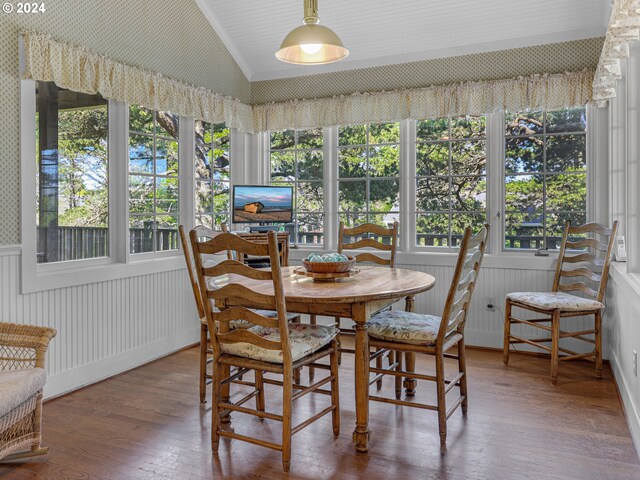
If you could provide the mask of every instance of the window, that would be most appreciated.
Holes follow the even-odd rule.
[[[177,227],[179,219],[178,160],[178,116],[168,112],[156,112],[137,106],[129,106],[129,236],[130,254],[177,249]]]
[[[36,256],[38,264],[109,256],[108,233],[108,183],[107,179],[108,157],[108,112],[107,101],[99,95],[87,95],[59,88],[53,82],[36,82],[36,213],[37,235]]]
[[[470,226],[476,231],[481,228],[486,218],[486,196],[487,188],[486,165],[486,116],[463,116],[455,118],[445,118],[417,121],[416,126],[416,238],[416,246],[456,247],[461,239],[466,227]]]
[[[270,133],[270,184],[275,185],[292,186],[294,191],[294,223],[292,227],[292,232],[295,243],[304,244],[323,244],[324,205],[323,196],[323,133],[321,128],[309,130],[289,130]]]
[[[586,168],[586,115],[584,107],[557,111],[506,113],[505,161],[505,229],[504,246],[508,249],[520,249],[559,248],[565,223],[569,219],[573,225],[583,224],[586,220],[587,183]]]
[[[195,223],[219,230],[223,222],[229,224],[230,218],[230,130],[223,124],[212,124],[202,121],[195,121],[195,162],[194,166],[195,182]]]
[[[400,162],[399,150],[400,128],[399,123],[383,123],[385,124],[358,125],[338,128],[338,208],[339,218],[348,227],[364,223],[372,223],[387,227],[399,220],[400,194],[399,182]]]

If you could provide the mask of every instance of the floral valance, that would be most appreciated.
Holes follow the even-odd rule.
[[[236,99],[224,96],[202,87],[194,86],[165,77],[159,74],[121,63],[94,53],[85,48],[57,41],[47,35],[31,32],[23,32],[25,66],[22,78],[44,81],[54,81],[59,87],[90,94],[99,93],[105,98],[143,106],[152,109],[170,111],[177,114],[217,123],[225,122],[228,126],[250,132],[253,128],[251,107]]]
[[[469,114],[482,114],[500,110],[553,109],[583,105],[591,100],[594,71],[590,70],[557,74],[547,74],[491,81],[471,82],[398,91],[363,93],[319,99],[299,100],[252,106],[214,92],[113,60],[82,47],[54,40],[50,36],[33,32],[23,32],[25,66],[22,78],[55,82],[59,87],[90,94],[100,93],[103,97],[158,110],[167,110],[178,114],[216,123],[224,122],[228,126],[249,133],[296,128],[307,128],[454,116]]]
[[[593,69],[578,72],[537,75],[512,79],[463,83],[406,90],[371,93],[361,93],[324,99],[292,101],[253,106],[254,130],[259,131],[345,125],[369,122],[380,122],[464,115],[483,114],[501,110],[517,111],[527,109],[554,109],[583,105],[591,100]]]
[[[617,80],[621,78],[621,67],[620,60],[629,57],[629,43],[640,40],[640,0],[614,0],[612,7],[612,12],[599,62],[596,71],[593,83],[593,100],[600,106],[604,106],[607,100],[616,97],[615,89]]]

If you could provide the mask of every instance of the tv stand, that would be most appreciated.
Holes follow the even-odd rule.
[[[279,232],[280,227],[276,225],[261,225],[259,226],[250,226],[250,232],[253,233],[265,233],[271,231]]]

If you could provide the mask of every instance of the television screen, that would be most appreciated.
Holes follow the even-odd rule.
[[[233,223],[292,223],[292,197],[293,187],[271,186],[234,186],[233,193]]]

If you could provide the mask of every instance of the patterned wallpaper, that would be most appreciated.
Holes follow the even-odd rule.
[[[238,98],[245,103],[250,101],[250,84],[193,0],[136,0],[132,1],[78,0],[45,0],[46,13],[19,14],[15,12],[8,14],[0,12],[0,161],[3,170],[0,176],[0,245],[19,243],[19,184],[19,89],[18,34],[21,29],[30,29],[49,34],[58,39],[83,46],[119,61],[161,73],[169,77],[206,87],[222,94]]]
[[[503,78],[540,73],[554,73],[596,66],[603,39],[593,39],[380,67],[278,80],[249,83],[193,0],[172,1],[168,0],[107,1],[101,0],[51,0],[46,3],[47,13],[17,14],[0,13],[0,83],[0,164],[3,168],[0,177],[0,245],[20,243],[19,106],[18,34],[21,29],[30,29],[51,35],[60,40],[84,46],[119,61],[161,73],[169,77],[206,87],[222,94],[238,98],[243,102],[255,104],[299,98],[316,98],[362,91],[376,91],[418,87],[464,81]]]
[[[253,82],[251,86],[251,104],[259,104],[297,99],[320,98],[362,92],[416,88],[469,81],[479,81],[526,76],[538,73],[558,73],[581,70],[586,67],[595,68],[602,50],[603,38],[590,39],[438,59],[387,66],[366,68],[355,70],[265,81]]]

